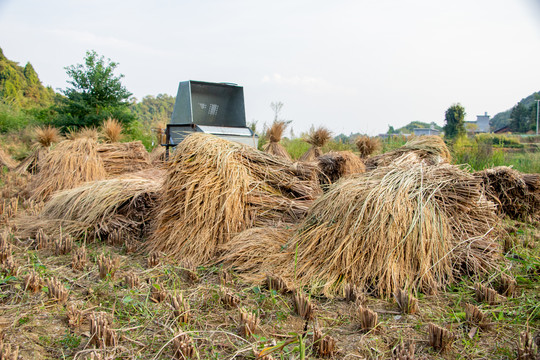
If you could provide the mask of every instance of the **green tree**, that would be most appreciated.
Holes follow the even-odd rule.
[[[136,115],[139,120],[145,127],[149,128],[157,126],[163,127],[170,122],[175,102],[175,98],[166,94],[159,94],[155,97],[150,95],[146,96],[139,102],[131,104],[130,108],[133,114]]]
[[[445,125],[443,129],[445,134],[445,137],[449,139],[455,139],[464,136],[466,132],[465,127],[465,121],[464,121],[466,113],[464,107],[457,103],[451,106],[446,110],[445,115]]]
[[[129,99],[132,94],[122,85],[121,79],[125,76],[121,74],[117,76],[113,73],[119,64],[99,55],[93,50],[87,52],[83,64],[72,65],[65,68],[68,76],[72,79],[68,81],[71,86],[62,91],[66,98],[58,108],[57,125],[65,128],[70,127],[75,128],[83,126],[99,126],[105,118],[112,117],[125,124],[135,121],[135,117],[129,110]]]
[[[521,101],[513,107],[510,116],[510,129],[514,132],[519,132],[523,133],[529,131],[529,123],[530,111]]]

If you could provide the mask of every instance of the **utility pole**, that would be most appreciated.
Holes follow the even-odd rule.
[[[538,99],[536,100],[537,104],[537,117],[536,132],[537,137],[539,133],[539,111],[540,99]]]

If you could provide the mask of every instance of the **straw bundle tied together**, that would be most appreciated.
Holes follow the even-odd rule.
[[[76,188],[62,191],[54,194],[44,207],[40,214],[35,217],[20,219],[19,229],[24,235],[33,236],[39,229],[43,229],[45,233],[56,235],[60,231],[75,237],[80,236],[86,233],[91,236],[102,237],[107,236],[115,230],[122,230],[123,233],[138,237],[146,231],[149,221],[149,214],[155,202],[160,184],[158,179],[154,180],[132,177],[130,178],[119,178],[86,183]]]
[[[55,148],[48,153],[39,165],[39,172],[34,178],[29,187],[32,194],[31,200],[38,201],[47,199],[53,192],[66,189],[71,189],[84,182],[103,179],[107,176],[101,160],[96,151],[97,143],[93,139],[82,137],[75,140],[68,140],[60,142]]]
[[[365,172],[365,166],[362,160],[352,152],[348,151],[340,151],[336,152],[330,152],[321,156],[317,160],[320,171],[319,180],[322,185],[334,183],[341,178],[349,175],[362,173]]]
[[[451,162],[452,158],[449,150],[441,137],[437,136],[420,136],[410,140],[403,146],[392,151],[379,155],[370,157],[365,160],[365,164],[368,171],[381,166],[387,166],[392,163],[398,165],[405,162],[424,162],[429,165],[436,165],[445,162]]]
[[[389,296],[398,289],[409,285],[422,291],[433,291],[453,281],[455,272],[461,269],[474,273],[480,273],[492,267],[499,251],[495,242],[496,234],[494,227],[497,222],[494,205],[485,199],[479,180],[455,166],[444,164],[435,167],[418,164],[409,166],[380,168],[371,172],[346,178],[331,186],[328,192],[317,200],[310,209],[298,232],[288,245],[288,249],[298,249],[298,263],[294,270],[290,264],[288,274],[296,273],[299,284],[311,284],[314,291],[321,291],[327,295],[338,292],[343,283],[352,283],[362,288],[375,290],[379,295]]]
[[[365,136],[360,136],[355,139],[355,144],[360,154],[360,157],[364,159],[381,149],[382,145],[381,141],[379,137],[370,137],[363,135]]]
[[[323,127],[319,127],[318,129],[310,131],[305,140],[308,144],[312,145],[310,149],[304,154],[300,157],[299,161],[307,162],[314,161],[323,154],[321,149],[331,138],[332,133],[327,129]]]
[[[148,152],[141,141],[133,141],[135,142],[121,143],[115,143],[99,144],[97,147],[98,154],[102,160],[106,171],[110,175],[117,175],[146,169],[151,166]]]
[[[475,172],[474,175],[483,181],[483,185],[488,193],[496,203],[500,204],[500,211],[506,215],[513,219],[534,219],[540,217],[540,175],[536,174],[523,174],[518,171],[506,166],[502,166]]]
[[[220,248],[223,253],[215,263],[222,263],[225,270],[233,269],[241,275],[244,279],[255,283],[259,283],[266,279],[267,274],[273,274],[281,271],[280,267],[293,259],[293,254],[281,251],[294,231],[293,227],[282,228],[262,227],[248,229],[235,236]]]
[[[118,142],[122,139],[123,135],[122,133],[123,129],[122,124],[117,120],[112,118],[108,118],[110,119],[105,120],[102,127],[102,131],[103,137],[107,143],[113,143]]]
[[[275,121],[272,125],[268,131],[269,143],[266,144],[263,149],[265,152],[275,156],[281,157],[292,161],[291,157],[287,151],[280,143],[283,133],[287,127],[287,123],[283,121]]]
[[[296,165],[252,148],[210,135],[197,133],[190,135],[179,144],[169,163],[167,176],[157,210],[156,228],[150,242],[150,249],[199,264],[210,260],[216,253],[218,247],[228,242],[233,236],[249,227],[259,224],[269,224],[282,221],[289,222],[295,221],[304,215],[311,200],[321,192],[316,179],[316,168],[311,165]]]
[[[53,144],[59,142],[61,138],[59,131],[57,128],[50,126],[35,128],[35,134],[36,140],[33,152],[22,161],[14,170],[16,172],[20,174],[28,172],[34,174],[39,171],[39,163],[43,160]]]

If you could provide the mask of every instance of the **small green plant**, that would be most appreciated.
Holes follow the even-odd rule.
[[[77,334],[72,334],[67,331],[66,332],[66,333],[62,338],[57,341],[57,344],[61,346],[66,349],[75,349],[80,345],[81,341],[81,337],[76,335]]]

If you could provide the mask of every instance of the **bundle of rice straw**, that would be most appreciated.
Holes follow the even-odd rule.
[[[122,133],[123,129],[122,125],[119,121],[115,119],[110,118],[105,120],[102,126],[102,131],[103,137],[107,143],[113,143],[118,142],[122,139],[123,135]]]
[[[215,263],[222,264],[224,269],[232,269],[239,273],[239,275],[247,281],[255,283],[259,283],[264,280],[267,274],[276,274],[281,272],[280,266],[288,262],[292,261],[293,257],[291,253],[283,252],[282,249],[294,232],[294,226],[276,228],[270,227],[263,227],[247,229],[235,236],[228,242],[220,247],[222,254]]]
[[[357,148],[360,153],[360,157],[364,159],[376,152],[380,150],[382,147],[381,141],[379,137],[360,136],[355,139],[355,144]]]
[[[321,172],[319,179],[321,185],[327,185],[335,182],[341,178],[349,175],[362,173],[365,172],[365,166],[362,160],[352,152],[348,151],[340,151],[336,152],[330,152],[321,156],[317,159],[318,165]]]
[[[97,142],[99,138],[99,132],[97,128],[93,127],[81,127],[83,128],[75,129],[70,129],[68,133],[66,135],[67,139],[72,140],[74,140],[82,138],[88,138],[93,140]]]
[[[10,170],[16,167],[17,166],[17,162],[13,159],[12,159],[10,155],[5,152],[4,151],[4,150],[0,148],[0,166],[4,166],[6,167]]]
[[[31,154],[24,159],[14,170],[16,172],[20,174],[28,172],[35,175],[39,170],[38,165],[49,151],[51,146],[61,140],[61,137],[58,129],[51,126],[46,126],[35,129],[36,143],[34,144],[34,148]]]
[[[319,127],[319,128],[310,132],[305,140],[307,142],[312,145],[310,149],[304,154],[300,157],[299,161],[307,162],[314,161],[323,154],[321,149],[331,138],[331,132],[327,129],[323,127]]]
[[[149,155],[141,141],[133,141],[135,142],[119,143],[114,143],[98,144],[97,148],[97,152],[100,158],[102,159],[105,169],[109,175],[116,175],[143,170],[151,166]]]
[[[410,140],[403,146],[392,151],[379,155],[370,157],[365,160],[366,169],[369,170],[382,166],[387,166],[391,163],[398,165],[399,163],[408,162],[417,162],[422,161],[429,165],[435,165],[444,162],[451,162],[452,158],[449,150],[441,137],[437,136],[419,136]]]
[[[296,274],[298,285],[311,285],[313,291],[331,295],[342,290],[343,283],[352,283],[366,290],[372,290],[380,296],[389,296],[397,289],[406,287],[431,292],[455,280],[455,274],[462,270],[472,273],[483,273],[495,265],[498,253],[495,205],[486,199],[479,179],[455,166],[444,164],[437,166],[427,166],[419,164],[381,168],[366,173],[345,178],[330,187],[329,191],[314,203],[288,248],[297,250],[298,263],[289,265],[288,274]]]
[[[68,234],[74,237],[85,235],[98,238],[104,238],[116,230],[120,231],[124,234],[136,237],[141,237],[145,235],[151,218],[149,214],[154,206],[161,183],[159,178],[153,179],[138,177],[128,177],[88,182],[75,188],[61,191],[54,194],[37,216],[18,219],[18,230],[21,236],[33,237],[39,229],[43,229],[45,233],[49,235]]]
[[[483,184],[486,190],[492,197],[493,201],[499,204],[501,213],[506,215],[513,219],[537,219],[540,215],[540,174],[523,174],[518,171],[506,166],[501,166],[476,172],[473,174],[484,182]]]
[[[287,126],[287,123],[283,121],[274,121],[274,122],[268,131],[267,134],[269,138],[269,143],[265,144],[264,149],[265,152],[275,156],[281,157],[292,161],[291,157],[287,151],[280,143],[283,133]]]
[[[218,247],[228,242],[232,236],[252,226],[271,224],[278,222],[295,222],[305,214],[311,201],[321,192],[317,181],[315,165],[306,164],[294,164],[247,146],[225,140],[212,135],[196,133],[188,136],[179,144],[169,163],[166,178],[157,209],[156,227],[149,245],[151,251],[159,251],[180,259],[187,259],[197,264],[205,263],[215,256]]]
[[[162,146],[159,145],[152,149],[152,150],[149,155],[149,159],[151,164],[154,166],[164,166],[167,160],[166,157],[166,147]]]
[[[73,188],[85,182],[103,179],[106,177],[105,169],[101,160],[97,153],[97,143],[92,139],[86,137],[82,137],[75,140],[66,140],[59,143],[54,149],[47,153],[44,159],[39,164],[39,173],[35,176],[30,184],[31,200],[36,201],[41,201],[47,199],[53,192],[61,190]]]

